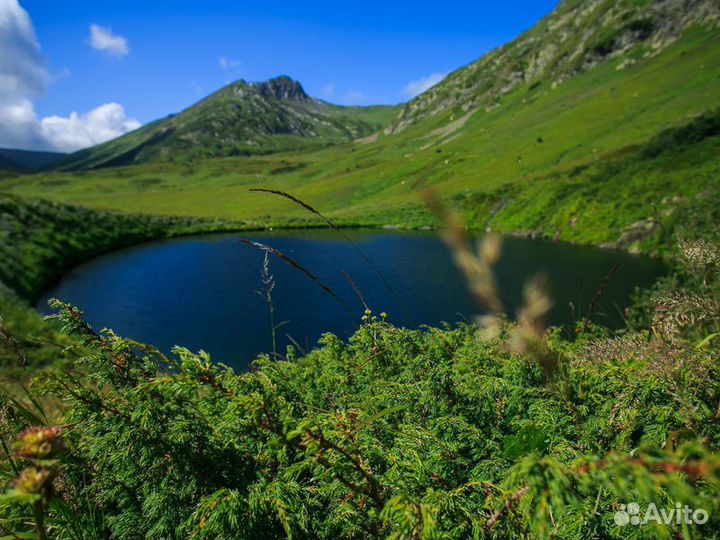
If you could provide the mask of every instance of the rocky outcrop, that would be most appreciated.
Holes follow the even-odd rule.
[[[297,81],[283,75],[263,82],[252,83],[250,86],[254,89],[261,95],[267,98],[272,98],[280,100],[305,101],[314,101],[305,92],[301,84]]]

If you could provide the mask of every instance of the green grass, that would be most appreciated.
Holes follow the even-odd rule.
[[[621,150],[647,142],[660,130],[689,121],[695,115],[720,106],[720,39],[717,32],[694,30],[655,57],[640,58],[634,66],[618,71],[622,58],[613,59],[552,89],[546,82],[537,87],[520,86],[494,110],[479,110],[454,132],[441,131],[451,122],[462,117],[462,111],[449,112],[412,126],[398,135],[383,135],[375,142],[345,144],[320,150],[251,157],[225,158],[187,163],[155,163],[122,168],[74,173],[50,173],[0,180],[0,190],[96,208],[148,214],[260,220],[269,223],[302,217],[301,210],[286,202],[246,191],[259,186],[289,191],[340,220],[351,223],[410,225],[428,223],[429,217],[418,209],[417,189],[432,187],[446,196],[475,200],[499,200],[512,193],[507,209],[491,221],[496,228],[512,231],[541,230],[544,234],[574,241],[599,243],[617,240],[620,231],[639,219],[650,218],[663,198],[681,196],[718,183],[716,141],[704,142],[678,162],[650,163],[626,186],[627,175],[575,173],[582,164],[599,171],[607,161],[616,161]],[[468,210],[471,226],[482,227],[492,216],[482,204]],[[597,227],[608,209],[617,207],[609,227]],[[584,215],[572,229],[562,224],[580,212]],[[522,220],[505,214],[519,209]],[[554,219],[545,219],[552,205]],[[556,202],[559,194],[574,195]]]

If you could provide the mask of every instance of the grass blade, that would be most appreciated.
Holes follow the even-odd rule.
[[[369,311],[370,309],[361,291],[355,282],[349,274],[343,270],[341,273],[351,286],[366,311]]]
[[[599,301],[601,300],[614,276],[621,265],[623,261],[619,261],[613,266],[605,277],[596,291],[590,303],[587,314],[584,320],[583,327],[583,332],[587,332],[592,317],[597,309]]]
[[[318,277],[291,258],[278,250],[266,244],[248,239],[240,239],[239,242],[252,246],[264,252],[272,254],[288,265],[304,274],[307,277],[314,282],[327,293],[336,299],[337,297],[336,293],[328,286],[323,283]]]
[[[339,227],[335,223],[313,207],[300,199],[288,193],[283,191],[264,188],[252,188],[248,191],[273,194],[287,199],[315,215],[319,217],[333,229],[341,235],[345,241],[352,245],[357,252],[380,279],[393,297],[406,319],[410,320],[401,303],[394,289],[387,279],[366,253]]]

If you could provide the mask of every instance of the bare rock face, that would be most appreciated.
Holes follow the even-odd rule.
[[[254,83],[251,85],[258,93],[267,98],[273,98],[281,100],[304,101],[313,101],[305,92],[301,84],[297,81],[283,75],[264,82]]]
[[[619,56],[642,44],[649,50],[648,54],[656,54],[680,37],[685,29],[695,25],[717,28],[720,23],[720,3],[716,0],[648,0],[644,3],[600,0],[564,0],[556,9],[533,28],[512,42],[493,51],[472,64],[451,74],[441,83],[409,102],[384,132],[388,134],[401,132],[410,125],[449,109],[460,107],[465,111],[478,108],[492,109],[500,99],[521,84],[533,85],[549,79],[557,85],[608,60]],[[623,69],[631,66],[633,61],[624,62]]]

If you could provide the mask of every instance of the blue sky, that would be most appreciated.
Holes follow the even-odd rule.
[[[284,2],[196,0],[127,0],[123,1],[87,0],[20,0],[19,4],[31,20],[48,75],[44,90],[31,98],[37,120],[54,115],[65,118],[74,111],[84,114],[105,103],[119,104],[128,118],[144,123],[186,107],[234,79],[262,80],[284,73],[300,81],[311,95],[342,104],[399,103],[421,88],[429,76],[434,79],[480,57],[484,53],[514,38],[552,10],[557,0],[523,0],[460,2],[452,0],[424,4],[417,2]],[[0,0],[0,10],[11,9],[16,0]],[[96,42],[91,39],[91,25],[96,26]]]

